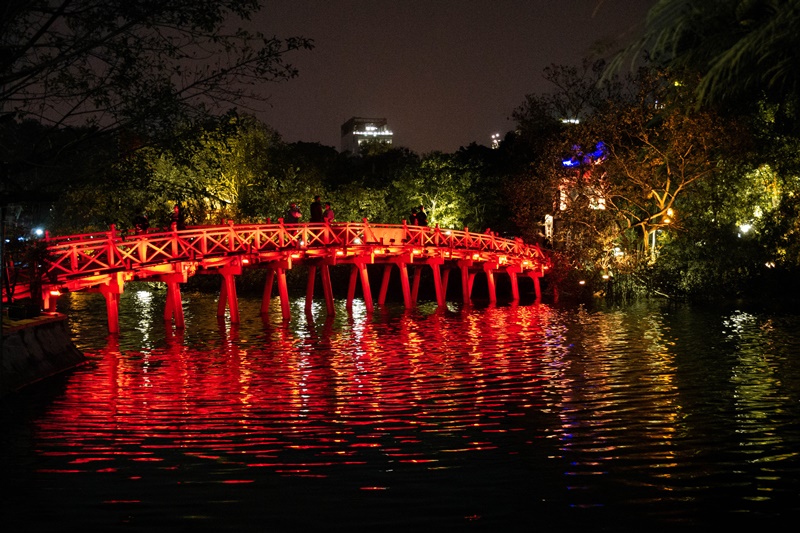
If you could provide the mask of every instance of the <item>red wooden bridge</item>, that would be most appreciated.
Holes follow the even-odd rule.
[[[367,267],[374,264],[383,269],[378,304],[384,304],[393,268],[398,268],[405,307],[416,305],[422,268],[431,268],[437,304],[444,306],[449,273],[453,270],[460,271],[463,301],[469,304],[476,273],[486,276],[490,301],[496,301],[495,274],[509,275],[513,300],[519,300],[518,274],[533,279],[537,299],[541,297],[539,280],[548,267],[548,260],[538,246],[525,244],[521,239],[506,239],[487,234],[408,225],[369,224],[366,219],[360,223],[303,223],[233,224],[190,227],[184,230],[131,235],[120,233],[112,226],[109,232],[46,238],[48,249],[47,272],[42,288],[45,309],[55,312],[55,297],[62,291],[99,291],[106,300],[109,332],[119,332],[118,303],[126,283],[136,281],[161,281],[167,285],[165,320],[174,321],[176,329],[185,327],[179,285],[198,273],[221,275],[221,288],[217,314],[224,317],[227,307],[231,323],[239,323],[235,278],[246,268],[260,268],[266,271],[261,311],[266,314],[276,279],[283,317],[288,320],[290,311],[286,272],[298,263],[308,265],[306,311],[311,310],[316,274],[319,269],[328,314],[334,314],[334,301],[329,268],[336,265],[350,265],[347,308],[351,310],[357,284],[360,279],[364,303],[369,313],[374,309]]]

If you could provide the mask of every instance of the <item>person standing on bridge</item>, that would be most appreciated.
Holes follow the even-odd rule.
[[[310,222],[314,223],[317,222],[323,222],[323,209],[320,195],[314,196],[314,201],[310,205]]]
[[[291,203],[289,209],[286,213],[284,219],[284,223],[291,224],[295,224],[299,223],[302,216],[302,214],[298,207],[296,203]]]
[[[139,211],[141,212],[135,217],[133,221],[135,232],[136,235],[147,233],[149,227],[149,223],[147,215],[143,211]]]
[[[170,216],[170,225],[172,229],[183,230],[185,229],[185,220],[183,211],[178,203],[173,207],[173,211]]]
[[[417,214],[417,225],[422,226],[427,226],[428,224],[428,219],[427,214],[426,214],[424,205],[420,205],[419,210]]]
[[[323,221],[329,224],[334,222],[335,215],[330,202],[325,202],[325,208],[323,214]]]
[[[411,209],[411,213],[408,221],[408,225],[417,225],[418,221],[417,207],[415,207]]]

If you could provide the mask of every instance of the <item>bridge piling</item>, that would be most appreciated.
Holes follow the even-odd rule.
[[[272,290],[274,282],[275,273],[274,269],[269,268],[267,271],[262,297],[261,310],[260,308],[261,315],[265,315],[269,314],[269,305],[270,303]]]
[[[361,281],[363,299],[368,313],[372,313],[374,309],[366,265],[364,260],[358,260],[352,266],[348,291],[348,296],[346,306],[349,312],[352,310],[352,306],[355,295],[356,284],[359,277]]]
[[[411,294],[410,282],[408,272],[408,268],[406,263],[402,262],[397,265],[399,269],[401,284],[402,294],[403,292],[404,305],[407,309],[412,307],[413,305]]]
[[[470,275],[469,268],[472,264],[472,260],[464,260],[457,262],[461,272],[462,300],[465,306],[470,304],[472,281],[472,276]]]
[[[442,285],[442,280],[441,273],[440,264],[436,263],[431,263],[431,267],[433,274],[435,293],[437,301],[437,306],[442,307],[446,305],[446,298],[445,289]]]
[[[278,280],[278,289],[282,313],[283,320],[290,320],[291,316],[287,281],[285,269],[282,267],[277,267],[275,270]]]
[[[421,280],[421,266],[415,265],[413,268],[413,279],[411,293],[411,302],[412,306],[416,306],[418,300],[419,288]]]
[[[308,266],[308,276],[306,289],[305,312],[311,312],[313,300],[315,284],[316,269],[316,265],[312,264]]]
[[[106,303],[108,332],[114,334],[119,333],[119,295],[109,290],[103,290],[101,291]]]
[[[238,324],[240,321],[238,306],[238,300],[235,281],[235,274],[228,272],[221,272],[222,280],[220,292],[220,296],[218,302],[217,316],[222,318],[225,314],[226,303],[229,310],[231,323]]]
[[[321,281],[323,288],[324,297],[326,302],[326,310],[329,315],[335,314],[333,294],[328,266],[326,263],[322,262],[319,266]],[[313,262],[309,267],[306,291],[306,296],[305,309],[306,313],[311,312],[313,303],[317,266]]]
[[[124,286],[124,282],[121,278],[121,274],[119,273],[113,276],[105,283],[95,289],[102,294],[106,303],[107,323],[109,333],[119,333],[119,298]]]
[[[488,286],[489,300],[492,303],[496,303],[497,299],[496,292],[496,286],[494,276],[494,271],[497,267],[496,263],[486,262],[483,266],[483,270],[485,274]]]
[[[384,265],[383,270],[382,280],[378,298],[378,305],[384,305],[386,300],[386,296],[388,291],[388,287],[391,275],[392,263],[388,263]]]
[[[540,280],[541,274],[537,272],[528,272],[528,276],[533,280],[536,298],[537,302],[541,300],[541,293]],[[557,301],[557,293],[555,297]]]
[[[323,262],[321,266],[321,280],[323,284],[323,288],[327,311],[328,315],[332,317],[335,313],[334,298],[330,274],[328,263]]]
[[[443,296],[446,301],[446,294],[449,282],[450,268],[445,268],[441,275],[441,284],[443,292]]]
[[[165,321],[170,322],[174,320],[175,328],[181,330],[185,329],[185,323],[179,282],[170,279],[166,281],[167,289],[166,302],[164,314]]]
[[[442,284],[440,265],[444,262],[437,258],[433,258],[426,261],[425,265],[431,268],[437,305],[441,307],[446,304],[444,290]],[[414,277],[411,298],[412,305],[416,305],[418,301],[419,288],[423,272],[424,265],[416,265],[414,268]]]
[[[512,301],[516,302],[520,300],[518,281],[517,277],[517,273],[518,269],[511,267],[506,268],[506,272],[509,276],[511,286],[512,296]]]
[[[291,318],[289,297],[288,292],[288,287],[285,270],[291,267],[290,261],[274,261],[267,265],[267,273],[262,297],[261,314],[265,315],[269,314],[270,303],[273,285],[277,276],[278,293],[280,301],[282,317],[285,321]]]

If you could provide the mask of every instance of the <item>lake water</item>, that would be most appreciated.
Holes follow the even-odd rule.
[[[240,298],[241,325],[217,319],[214,296],[184,293],[186,332],[176,333],[163,323],[163,291],[129,291],[122,295],[119,336],[107,335],[103,299],[95,293],[63,296],[58,308],[68,313],[76,344],[89,356],[89,364],[15,394],[2,403],[2,525],[9,531],[375,531],[703,530],[725,524],[764,528],[796,519],[800,510],[800,315],[731,308],[701,309],[650,301],[622,308],[538,304],[450,306],[444,311],[427,302],[411,312],[391,304],[368,315],[357,299],[350,314],[338,301],[335,318],[327,320],[323,301],[307,317],[302,299],[292,302],[292,320],[283,322],[277,299],[269,316],[260,317],[260,299]]]

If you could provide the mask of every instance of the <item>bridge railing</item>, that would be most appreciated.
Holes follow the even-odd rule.
[[[366,219],[362,222],[284,224],[280,219],[278,223],[262,224],[233,224],[210,226],[195,226],[182,230],[153,232],[140,235],[127,235],[116,231],[114,226],[107,232],[47,238],[49,257],[48,275],[51,279],[77,277],[160,264],[234,254],[251,254],[264,253],[299,247],[310,248],[324,246],[349,247],[367,246],[406,247],[433,247],[512,255],[544,264],[548,261],[538,246],[526,244],[519,239],[507,239],[488,234],[472,233],[467,230],[452,230],[435,227],[383,224],[370,224]]]

